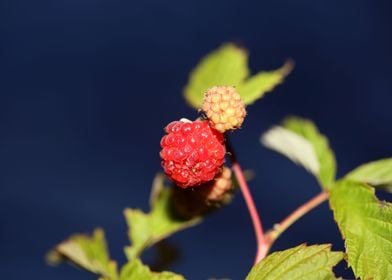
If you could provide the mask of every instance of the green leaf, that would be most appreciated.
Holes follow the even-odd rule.
[[[188,103],[192,106],[197,109],[201,108],[202,103],[205,91],[211,87],[223,85],[232,86],[238,86],[249,74],[249,70],[247,65],[248,55],[245,50],[233,44],[225,44],[205,57],[204,57],[190,74],[189,81],[184,90],[184,95]]]
[[[345,176],[347,178],[355,181],[367,183],[373,186],[386,191],[392,192],[392,158],[383,159],[364,164],[355,169]]]
[[[284,78],[292,71],[294,65],[293,61],[289,60],[279,69],[271,71],[262,71],[248,78],[250,71],[248,65],[248,53],[243,49],[233,44],[228,43],[204,57],[190,74],[189,80],[184,90],[184,96],[188,103],[196,109],[200,109],[203,101],[205,91],[214,86],[232,86],[236,87],[242,98],[245,104],[252,104],[258,99],[262,98],[266,93],[271,91],[278,85],[283,82]]]
[[[263,145],[284,155],[296,163],[301,165],[316,177],[323,188],[329,189],[335,180],[336,170],[336,162],[334,154],[329,146],[328,139],[318,131],[317,127],[309,120],[296,117],[290,117],[285,120],[282,125],[274,127],[262,135],[261,140]]]
[[[277,85],[281,84],[286,76],[292,71],[293,67],[293,62],[289,60],[280,68],[276,70],[272,71],[262,71],[254,75],[248,79],[244,82],[238,85],[237,89],[240,94],[242,99],[245,104],[252,104],[257,100],[261,98],[267,93],[273,90]]]
[[[343,259],[343,252],[330,252],[331,245],[327,244],[307,246],[303,244],[296,247],[283,251],[273,253],[255,265],[247,276],[246,280],[299,280],[323,280],[336,279],[332,271],[333,266],[334,266]]]
[[[151,280],[184,280],[185,278],[181,275],[176,274],[171,272],[151,272],[148,266],[143,265],[139,259],[135,259],[123,266],[120,276],[120,280],[132,280],[136,279]]]
[[[68,260],[84,269],[102,276],[102,279],[108,279],[113,280],[118,279],[116,262],[110,260],[106,242],[103,230],[99,229],[96,229],[91,237],[85,235],[79,234],[71,236],[69,239],[56,246],[48,255],[48,259],[49,263],[56,265],[64,259]]]
[[[348,263],[352,268],[356,276],[362,279],[384,280],[391,279],[392,275],[392,204],[387,202],[378,200],[375,194],[375,189],[363,183],[346,180],[339,181],[332,189],[330,196],[330,204],[334,213],[334,217],[345,240],[345,245],[348,258]]]
[[[152,208],[149,214],[137,209],[126,209],[124,213],[129,227],[129,237],[133,245],[124,249],[129,260],[139,257],[143,251],[158,242],[176,232],[197,224],[197,223],[201,222],[201,218],[184,219],[177,216],[171,206],[171,199],[172,189],[168,187],[164,187],[164,176],[159,173],[154,181],[154,185],[150,201],[152,204]]]
[[[261,141],[263,145],[286,156],[294,162],[302,166],[307,170],[317,177],[319,173],[320,168],[320,164],[312,144],[307,140],[301,136],[287,129],[280,126],[276,126],[271,129],[262,135]]]

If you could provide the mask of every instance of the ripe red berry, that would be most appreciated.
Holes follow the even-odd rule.
[[[161,140],[161,145],[162,149],[160,153],[162,160],[162,165],[167,176],[180,187],[184,188],[197,186],[206,182],[211,181],[220,170],[223,164],[225,155],[224,136],[220,133],[210,126],[209,122],[204,120],[197,120],[195,121],[175,121],[166,126],[165,131],[167,134]]]

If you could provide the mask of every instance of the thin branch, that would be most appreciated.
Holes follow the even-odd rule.
[[[267,253],[273,244],[280,235],[293,224],[302,217],[328,199],[329,194],[325,191],[323,191],[302,205],[294,211],[281,222],[275,225],[273,229],[268,231],[265,236],[266,242],[268,243],[268,247]]]
[[[244,176],[243,170],[238,162],[233,149],[229,142],[227,138],[226,146],[231,158],[233,171],[237,179],[239,185],[247,206],[251,218],[255,233],[257,242],[257,252],[255,262],[256,263],[263,259],[266,255],[268,251],[269,247],[265,240],[264,233],[261,220],[259,215],[251,193],[250,192],[247,182]]]

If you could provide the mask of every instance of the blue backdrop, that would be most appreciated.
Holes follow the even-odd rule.
[[[66,265],[56,268],[48,267],[43,260],[46,251],[73,232],[91,232],[97,225],[105,228],[112,256],[124,262],[122,247],[127,244],[126,227],[122,214],[123,207],[132,206],[147,210],[149,190],[154,174],[160,170],[159,143],[165,124],[182,117],[195,118],[197,113],[186,105],[181,95],[190,70],[203,55],[227,41],[233,41],[248,47],[250,54],[250,64],[253,71],[277,68],[288,56],[296,60],[296,68],[284,85],[248,109],[249,114],[242,130],[232,136],[243,168],[255,170],[256,177],[250,184],[266,227],[282,219],[294,208],[317,193],[319,189],[314,179],[302,169],[280,156],[263,148],[259,143],[260,134],[290,113],[313,119],[329,138],[337,156],[340,175],[365,162],[392,155],[392,31],[392,1],[188,1],[54,0],[50,1],[0,0],[0,263],[0,276],[10,279],[95,279],[95,277]],[[243,200],[238,195],[232,204],[209,218],[202,225],[174,236],[168,241],[181,249],[181,259],[167,268],[186,275],[190,279],[206,279],[211,276],[242,279],[251,265],[255,250],[254,236]],[[284,249],[303,242],[314,243],[334,242],[334,249],[342,249],[342,243],[328,207],[324,204],[286,232],[276,244],[274,250]],[[151,251],[144,260],[152,261],[154,255]]]

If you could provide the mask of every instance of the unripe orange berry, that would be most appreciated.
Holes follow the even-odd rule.
[[[215,203],[222,203],[230,197],[232,189],[233,184],[231,179],[232,171],[227,167],[223,167],[221,173],[216,176],[214,180],[206,184],[200,189],[201,195],[205,200],[208,204]]]
[[[242,124],[246,115],[245,105],[244,105],[239,94],[234,87],[230,86],[216,86],[211,88],[206,92],[204,96],[204,100],[202,106],[202,110],[206,115],[215,129],[222,133],[226,132],[226,131],[235,129],[240,127]]]

